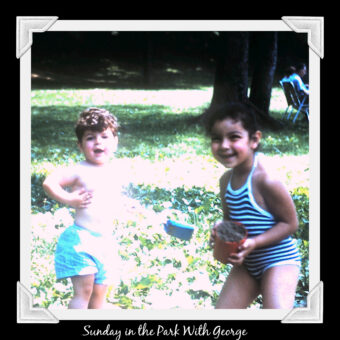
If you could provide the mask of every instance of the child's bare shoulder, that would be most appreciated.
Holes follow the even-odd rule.
[[[94,175],[93,172],[96,171],[96,167],[92,167],[87,164],[86,162],[82,161],[68,166],[66,170],[65,168],[65,174],[66,172],[69,176],[74,178],[75,179],[82,179],[90,177]]]
[[[82,167],[81,163],[70,163],[72,164],[65,165],[60,167],[59,170],[62,173],[66,174],[70,176],[75,176],[80,172],[81,172]]]
[[[50,175],[50,176],[67,179],[71,180],[79,177],[80,167],[78,163],[74,163],[76,164],[72,164],[62,165],[54,169]]]
[[[226,187],[228,183],[231,176],[232,171],[230,170],[226,171],[220,178],[220,187]]]
[[[265,193],[267,193],[271,191],[274,191],[278,189],[281,190],[285,188],[284,184],[282,182],[275,173],[276,172],[271,171],[265,163],[259,162],[258,161],[258,166],[254,172],[253,179],[255,184],[259,189],[261,191]]]
[[[69,186],[73,185],[76,181],[78,177],[77,175],[77,171],[75,170],[75,166],[63,165],[62,165],[50,170],[46,177],[44,181],[44,186],[48,186],[52,187],[56,185],[61,185],[62,187]]]
[[[279,219],[284,220],[288,215],[290,211],[291,214],[294,210],[294,205],[288,189],[282,181],[275,175],[275,171],[271,171],[266,167],[259,163],[257,167],[254,172],[253,179],[254,180],[253,184],[255,199],[258,199],[258,203],[261,202],[260,205],[270,212]]]

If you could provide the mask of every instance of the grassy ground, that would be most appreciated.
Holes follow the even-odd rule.
[[[130,173],[129,195],[139,200],[145,206],[144,210],[117,223],[121,232],[117,234],[122,259],[126,262],[126,274],[118,286],[109,287],[108,302],[112,308],[158,308],[160,299],[171,308],[212,308],[230,267],[215,263],[208,247],[209,229],[212,222],[220,217],[220,203],[217,195],[219,178],[224,170],[211,156],[208,141],[201,126],[190,123],[192,117],[199,115],[209,104],[212,93],[212,87],[189,90],[110,90],[106,89],[68,90],[32,90],[32,233],[33,237],[32,252],[32,291],[37,305],[65,308],[71,295],[71,286],[66,280],[56,284],[53,267],[53,252],[57,236],[72,222],[72,211],[48,199],[41,190],[41,183],[44,177],[57,166],[79,161],[81,157],[78,150],[73,130],[75,121],[80,111],[89,106],[105,107],[117,116],[121,125],[119,140],[119,149],[116,155],[122,168]],[[263,161],[288,187],[296,201],[301,226],[299,246],[304,254],[305,264],[301,276],[296,300],[298,305],[304,303],[308,288],[308,194],[309,182],[308,125],[300,119],[295,125],[287,121],[279,131],[265,131],[262,143]],[[197,229],[191,242],[181,242],[164,234],[161,224],[167,216],[195,225]],[[286,103],[282,91],[274,87],[271,105],[272,115],[277,118],[285,111]],[[257,308],[261,303],[260,298],[252,307]]]
[[[132,90],[67,90],[33,91],[32,96],[32,139],[33,165],[39,166],[40,164],[67,162],[70,158],[75,160],[80,159],[73,130],[75,121],[80,111],[89,106],[102,106],[108,109],[118,117],[121,125],[119,148],[116,156],[136,169],[136,180],[148,183],[156,178],[158,184],[173,182],[174,179],[167,178],[168,169],[172,169],[171,173],[181,174],[183,185],[192,185],[194,177],[205,178],[213,177],[209,187],[216,186],[216,178],[223,169],[211,158],[209,140],[205,137],[202,126],[190,124],[191,118],[199,114],[208,106],[212,93],[211,87],[200,90],[162,90],[158,91]],[[289,187],[308,186],[308,134],[307,125],[300,120],[295,126],[288,122],[278,131],[264,131],[264,137],[261,144],[261,150],[267,157],[266,161],[271,168],[275,166],[282,179]],[[274,117],[280,117],[286,105],[282,90],[274,89],[271,109]],[[144,171],[138,174],[138,168],[147,169],[151,167],[158,171]],[[201,171],[208,173],[208,176],[202,176]]]

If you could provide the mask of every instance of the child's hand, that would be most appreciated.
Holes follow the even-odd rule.
[[[246,256],[256,248],[256,243],[254,239],[252,238],[247,238],[243,244],[238,247],[238,253],[231,253],[228,259],[228,263],[230,263],[234,265],[241,265],[243,262]]]
[[[87,208],[88,205],[91,204],[91,200],[93,196],[92,193],[93,192],[88,191],[83,188],[78,190],[71,192],[70,194],[69,205],[74,208],[78,209],[82,209]]]

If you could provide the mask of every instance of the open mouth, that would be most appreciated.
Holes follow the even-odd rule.
[[[219,154],[219,157],[223,159],[228,159],[233,157],[234,156],[236,155],[234,154]]]
[[[103,153],[105,151],[100,149],[96,149],[95,148],[94,153],[98,155],[99,154]]]

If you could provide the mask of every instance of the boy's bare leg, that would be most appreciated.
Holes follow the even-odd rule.
[[[90,275],[80,275],[72,277],[71,276],[71,280],[73,285],[74,293],[74,295],[68,306],[69,309],[87,309],[89,304],[90,299],[93,291],[94,281],[94,275],[92,274]]]
[[[108,286],[107,285],[99,284],[94,284],[93,290],[92,293],[88,307],[90,309],[98,309],[103,307],[105,300],[107,290]]]
[[[258,282],[249,274],[242,264],[241,266],[234,266],[231,271],[225,283],[221,292],[218,300],[215,307],[217,309],[243,309],[248,307],[251,303],[258,295],[260,293],[259,289],[260,289]]]
[[[281,265],[270,268],[265,271],[263,275],[261,284],[263,299],[263,308],[291,309],[294,306],[295,294],[299,276],[299,267],[292,265]]]

